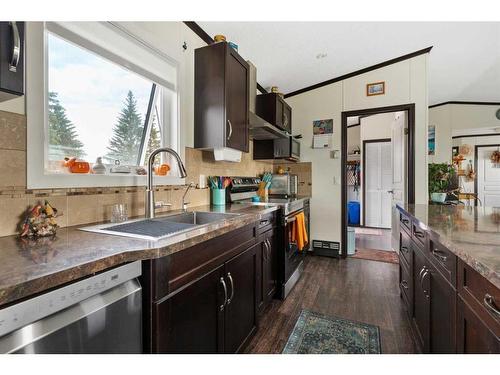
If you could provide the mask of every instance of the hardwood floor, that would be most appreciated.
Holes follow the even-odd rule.
[[[266,310],[260,320],[260,326],[257,333],[245,349],[246,353],[280,353],[285,345],[301,310],[305,309],[342,318],[378,325],[380,329],[382,353],[414,353],[416,349],[411,332],[410,324],[399,295],[398,284],[398,265],[359,259],[348,259],[342,260],[316,256],[306,256],[305,271],[298,283],[285,301],[274,300]]]

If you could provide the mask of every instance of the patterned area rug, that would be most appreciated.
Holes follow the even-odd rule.
[[[399,262],[398,254],[394,251],[390,251],[370,249],[357,248],[355,254],[349,257],[354,258],[361,259],[391,263],[398,264]]]
[[[302,310],[293,330],[282,353],[285,354],[381,354],[379,328],[373,325],[328,316],[306,310]]]

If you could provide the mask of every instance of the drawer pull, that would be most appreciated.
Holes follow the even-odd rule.
[[[260,222],[260,226],[265,226],[269,224],[271,222],[268,220],[261,220]]]
[[[496,306],[494,297],[487,293],[484,297],[483,302],[486,307],[495,317],[500,318],[500,311]]]
[[[405,218],[402,219],[400,220],[404,223],[402,224],[408,225],[409,224],[409,220],[407,219],[403,219]]]
[[[415,229],[414,233],[416,237],[420,238],[424,238],[424,236],[423,232],[417,231]]]
[[[408,253],[409,251],[407,247],[405,246],[401,246],[401,251],[405,253]]]
[[[433,250],[432,252],[433,256],[441,262],[444,263],[447,261],[448,257],[441,252],[442,251],[437,250]]]
[[[408,282],[405,280],[403,280],[402,279],[401,284],[404,289],[408,289]]]

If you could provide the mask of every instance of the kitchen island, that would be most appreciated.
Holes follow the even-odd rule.
[[[419,344],[423,352],[434,353],[500,353],[500,208],[436,205],[407,205],[398,205],[399,213],[399,238],[400,284],[401,296],[405,304]]]

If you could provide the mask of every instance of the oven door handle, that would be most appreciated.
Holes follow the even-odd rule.
[[[289,216],[290,217],[285,217],[284,220],[285,225],[290,223],[296,221],[296,218],[297,214],[305,212],[304,211],[302,208],[301,210],[294,212],[293,215]]]

